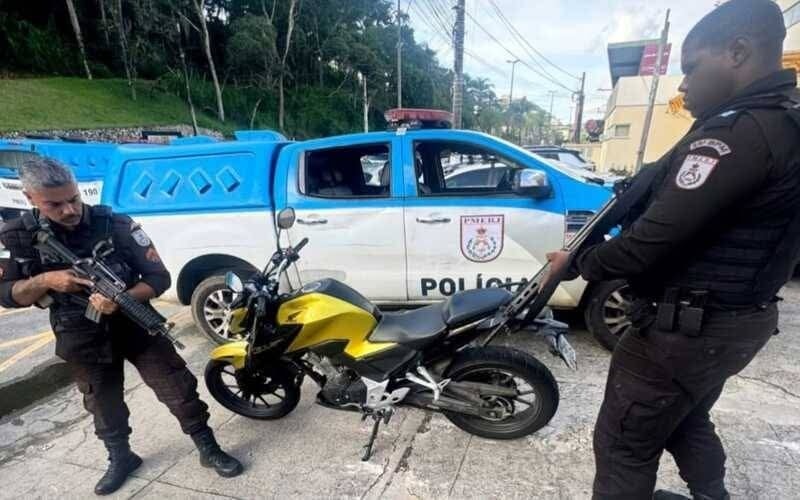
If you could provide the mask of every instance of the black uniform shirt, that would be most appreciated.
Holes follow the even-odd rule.
[[[653,167],[665,170],[655,181],[653,194],[643,214],[639,217],[617,237],[588,249],[576,258],[576,266],[585,280],[594,281],[624,278],[629,279],[658,277],[665,269],[674,268],[675,260],[692,253],[691,247],[713,231],[727,217],[723,215],[738,211],[769,182],[783,173],[773,171],[775,167],[764,133],[752,117],[736,110],[734,104],[753,96],[792,89],[797,85],[794,71],[781,71],[755,83],[709,117],[701,117],[683,139]],[[741,218],[753,217],[757,214],[745,214]]]
[[[131,286],[138,282],[147,283],[159,296],[169,288],[171,282],[169,273],[161,261],[160,257],[152,243],[143,230],[126,215],[112,214],[112,233],[115,250],[132,270],[134,277]],[[24,272],[24,266],[17,262],[18,255],[13,255],[16,245],[5,238],[8,233],[23,230],[22,219],[18,218],[6,223],[0,231],[0,242],[9,249],[10,257],[0,260],[0,305],[7,307],[20,307],[12,300],[11,289],[17,280],[26,279],[39,274],[38,265],[32,265],[29,275]],[[81,222],[74,229],[69,230],[56,224],[51,225],[53,231],[61,242],[80,256],[87,255],[87,243],[92,238],[94,233],[92,216],[90,206],[84,205]]]
[[[90,257],[94,240],[107,233],[105,227],[108,222],[115,251],[104,259],[117,274],[131,287],[140,282],[146,283],[160,296],[171,284],[170,276],[154,246],[143,230],[126,215],[112,214],[110,219],[94,215],[91,207],[84,205],[82,220],[72,231],[52,223],[51,228],[59,240],[80,257]],[[56,301],[51,310],[51,322],[57,338],[56,353],[63,358],[87,361],[108,360],[111,352],[109,340],[106,333],[110,324],[106,321],[96,324],[83,317],[83,308],[79,305]],[[0,259],[0,305],[7,307],[21,307],[12,298],[12,287],[16,281],[29,278],[44,272],[38,253],[32,246],[33,235],[25,229],[22,217],[5,223],[0,230],[0,241],[10,253],[10,258]],[[132,323],[120,317],[118,312],[111,319],[111,329],[133,327]],[[49,265],[47,269],[69,268],[65,265]],[[50,293],[57,298],[60,294]]]

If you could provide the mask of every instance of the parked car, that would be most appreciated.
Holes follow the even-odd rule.
[[[504,286],[516,289],[546,262],[545,253],[562,246],[612,194],[608,188],[586,178],[587,170],[567,169],[499,138],[471,131],[436,128],[400,129],[393,131],[363,133],[294,142],[273,131],[236,132],[236,140],[220,141],[205,137],[177,138],[167,145],[86,143],[41,139],[0,142],[0,152],[51,156],[73,168],[85,202],[106,204],[141,223],[155,243],[174,281],[165,298],[190,305],[199,328],[217,343],[234,340],[226,327],[226,308],[231,299],[223,278],[226,271],[254,272],[275,248],[275,214],[286,206],[295,208],[298,223],[284,235],[295,244],[306,236],[312,241],[292,272],[293,286],[325,277],[335,277],[363,293],[369,299],[383,305],[406,307],[437,302],[463,289]],[[549,305],[563,309],[583,308],[591,330],[601,339],[622,333],[627,323],[617,293],[624,284],[590,284],[577,280],[560,285]],[[13,163],[0,168],[0,208],[26,208]]]

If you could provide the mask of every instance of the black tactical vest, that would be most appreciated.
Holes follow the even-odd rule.
[[[685,291],[701,290],[710,292],[710,305],[725,308],[743,308],[770,302],[790,278],[800,259],[800,99],[794,96],[773,94],[754,97],[734,108],[736,112],[720,119],[709,119],[693,131],[710,131],[715,127],[732,126],[732,122],[744,113],[753,118],[762,130],[767,140],[774,167],[763,188],[739,207],[733,207],[693,242],[692,249],[664,267],[660,273],[663,278],[660,288],[677,287]],[[666,168],[659,182],[665,182]]]
[[[57,339],[56,354],[66,360],[90,362],[109,362],[112,356],[109,332],[109,319],[105,318],[99,323],[95,323],[84,317],[89,297],[51,292],[50,322]],[[40,227],[36,212],[26,212],[21,218],[21,223],[14,223],[14,228],[6,228],[5,237],[9,251],[21,267],[23,276],[30,277],[49,271],[68,269],[70,265],[50,260],[46,255],[42,255],[34,246],[34,233]],[[86,208],[90,211],[90,225],[76,230],[75,234],[68,234],[55,228],[51,228],[58,238],[79,257],[91,257],[97,244],[106,240],[113,247],[114,221],[110,207],[99,205]],[[120,252],[114,251],[102,259],[112,270],[130,286],[138,279],[122,258]]]

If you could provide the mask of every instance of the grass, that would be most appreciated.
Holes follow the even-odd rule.
[[[0,131],[63,129],[83,129],[188,124],[192,122],[187,106],[182,98],[157,89],[152,82],[140,81],[136,83],[137,101],[132,100],[125,79],[104,79],[89,81],[84,79],[59,77],[28,79],[0,80]],[[234,124],[222,123],[207,114],[198,113],[198,126],[218,130],[228,135],[236,128]]]

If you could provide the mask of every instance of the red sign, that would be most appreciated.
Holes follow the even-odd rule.
[[[645,76],[650,75],[654,75],[658,56],[658,44],[650,44],[645,46],[640,62],[639,75]],[[664,75],[667,71],[671,49],[671,44],[667,44],[664,50],[662,57],[661,66],[659,74]]]

